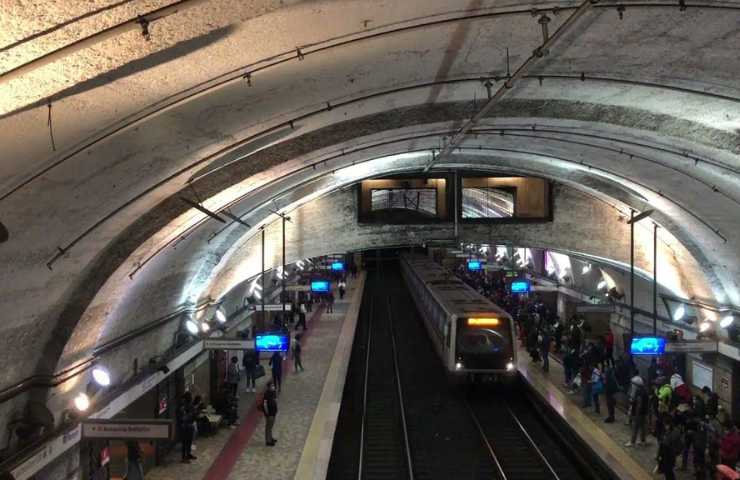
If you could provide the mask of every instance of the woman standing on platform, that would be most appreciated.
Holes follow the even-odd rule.
[[[274,446],[278,440],[273,437],[272,432],[278,410],[276,398],[276,388],[274,383],[271,381],[267,383],[267,388],[264,395],[262,403],[262,410],[265,416],[265,441],[267,446]]]

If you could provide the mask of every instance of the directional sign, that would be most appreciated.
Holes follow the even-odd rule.
[[[264,304],[264,311],[283,311],[284,308],[287,312],[291,310],[291,304]],[[256,311],[262,311],[262,304],[256,304],[251,307]]]
[[[310,286],[308,285],[288,285],[290,286],[286,286],[285,290],[288,291],[295,292],[299,292],[304,291],[302,292],[310,291]]]
[[[234,339],[226,339],[221,338],[217,339],[204,339],[204,350],[239,350],[254,349],[254,340]]]
[[[131,439],[156,440],[168,440],[173,438],[173,422],[165,420],[86,420],[82,422],[82,439],[91,439],[124,440]]]
[[[671,342],[666,344],[665,351],[667,353],[709,353],[718,351],[718,344],[716,341],[696,340],[685,340],[678,342]]]

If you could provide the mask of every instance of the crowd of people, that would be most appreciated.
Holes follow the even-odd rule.
[[[662,473],[667,480],[674,479],[677,460],[681,470],[688,470],[691,465],[695,479],[713,478],[716,465],[726,465],[735,470],[740,456],[740,431],[720,404],[718,395],[706,386],[697,394],[693,393],[668,357],[653,358],[643,376],[630,355],[624,354],[614,359],[614,336],[610,329],[596,336],[582,317],[576,315],[564,322],[538,299],[537,295],[523,296],[512,295],[506,287],[506,282],[502,273],[472,272],[461,265],[457,273],[464,281],[510,313],[516,322],[521,344],[535,363],[541,362],[543,371],[549,371],[549,356],[557,353],[562,359],[565,389],[572,394],[580,393],[582,407],[601,414],[601,397],[604,397],[607,411],[603,421],[610,424],[616,421],[617,400],[620,399],[626,411],[624,420],[632,432],[625,448],[649,444],[648,436],[654,437],[657,446],[654,473]]]

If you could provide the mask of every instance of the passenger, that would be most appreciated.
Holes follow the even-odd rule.
[[[272,371],[272,380],[276,389],[276,392],[279,394],[281,390],[282,372],[282,368],[283,358],[280,352],[274,352],[269,361]]]
[[[296,374],[300,370],[301,372],[305,370],[302,364],[302,359],[301,355],[302,351],[302,347],[300,342],[301,338],[301,335],[297,334],[295,336],[295,341],[293,347],[293,351],[294,367]]]
[[[642,377],[637,375],[632,378],[631,383],[634,387],[634,392],[630,406],[629,413],[631,418],[632,432],[630,440],[625,445],[625,447],[631,447],[636,444],[638,433],[640,434],[640,440],[636,445],[642,445],[646,444],[646,419],[648,411],[648,397]]]
[[[549,372],[549,356],[551,345],[551,341],[550,330],[549,326],[545,326],[542,330],[541,337],[540,348],[540,352],[542,359],[543,364],[542,367],[544,372]]]
[[[295,330],[297,331],[299,327],[302,327],[302,329],[305,333],[306,327],[306,314],[307,308],[305,304],[302,304],[299,311],[298,316],[298,321],[295,326]]]
[[[719,398],[717,394],[711,391],[711,389],[707,386],[702,387],[702,393],[704,397],[706,406],[706,414],[710,417],[716,417],[718,412]]]
[[[608,365],[613,367],[614,365],[613,353],[614,341],[614,336],[610,328],[606,334],[604,338],[605,342],[604,366]]]
[[[681,458],[682,460],[680,469],[684,471],[688,469],[689,455],[694,449],[695,445],[695,441],[699,427],[699,422],[693,410],[690,409],[685,412],[685,419],[683,423],[683,449],[681,453]],[[694,468],[696,468],[696,458],[694,455]]]
[[[178,423],[180,427],[182,448],[181,452],[182,454],[181,463],[190,463],[191,459],[195,461],[196,457],[192,455],[191,450],[194,433],[194,428],[195,420],[192,408],[192,394],[187,390],[182,397],[177,411]]]
[[[693,459],[695,478],[699,480],[705,480],[708,473],[706,462],[706,453],[708,439],[707,432],[707,422],[703,418],[697,416],[697,428],[694,434],[693,443]]]
[[[728,423],[726,426],[726,432],[722,438],[720,444],[720,456],[721,464],[728,466],[734,470],[738,461],[738,457],[740,457],[740,434],[734,424]]]
[[[227,387],[226,389],[228,394],[233,397],[238,397],[238,386],[240,378],[240,373],[238,365],[238,358],[234,356],[230,358],[230,363],[227,369],[225,382]]]
[[[615,423],[615,413],[616,399],[615,395],[618,393],[619,389],[615,374],[615,370],[613,366],[608,366],[604,376],[605,392],[608,415],[603,422],[608,423]]]
[[[707,435],[707,441],[708,453],[710,464],[710,474],[714,474],[715,466],[720,463],[720,450],[721,440],[724,434],[724,429],[720,421],[715,417],[709,417],[706,423]]]
[[[604,385],[601,373],[599,369],[595,366],[594,366],[591,373],[591,391],[594,404],[595,413],[600,415],[600,408],[599,395],[604,391]]]
[[[658,469],[664,476],[666,480],[675,480],[675,475],[674,471],[676,455],[682,450],[681,433],[674,426],[669,418],[666,422],[666,432],[662,440],[659,445],[658,456]]]
[[[264,395],[262,403],[262,410],[265,416],[265,440],[266,446],[274,446],[278,440],[273,437],[272,432],[276,416],[278,412],[276,386],[271,380],[267,385],[267,388]]]
[[[138,441],[130,440],[126,442],[127,450],[127,461],[128,459],[127,473],[125,477],[126,480],[144,480],[144,475],[142,463],[142,452]]]
[[[581,384],[583,403],[583,408],[587,408],[591,407],[592,399],[591,383],[592,377],[593,367],[584,360],[583,366],[581,369],[580,374]]]
[[[245,392],[256,392],[256,371],[259,360],[256,350],[252,349],[249,349],[244,351],[243,360],[243,364],[246,376],[246,383]]]
[[[346,290],[346,284],[344,280],[341,280],[338,285],[340,300],[343,300]]]
[[[560,353],[562,348],[563,326],[561,321],[556,317],[554,328],[555,352]]]

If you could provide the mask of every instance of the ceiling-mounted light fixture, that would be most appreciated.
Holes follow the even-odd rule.
[[[185,326],[189,333],[193,335],[197,335],[199,330],[198,325],[192,320],[188,320],[185,322]]]
[[[78,411],[83,412],[89,408],[90,404],[90,399],[86,393],[80,393],[74,398],[73,402],[75,407]]]
[[[703,333],[709,330],[711,326],[711,323],[707,321],[703,321],[699,326],[699,330]]]
[[[218,322],[222,324],[226,323],[227,319],[227,318],[223,311],[220,308],[216,310],[215,317]]]
[[[210,329],[210,325],[206,322],[201,322],[200,326],[202,331],[203,332],[205,333],[209,331]]]
[[[607,283],[606,280],[601,280],[597,285],[597,289],[600,290],[602,290],[606,288],[607,287]]]
[[[676,309],[673,315],[673,320],[676,321],[683,319],[686,313],[686,310],[683,304],[680,304]]]
[[[99,386],[106,387],[111,384],[111,379],[108,370],[101,366],[95,366],[92,371],[92,375],[94,380]]]
[[[592,267],[591,264],[585,264],[582,269],[582,274],[584,275],[590,272]]]
[[[731,314],[729,314],[725,316],[720,320],[720,327],[722,328],[726,328],[730,327],[733,324],[734,320],[734,316]]]

